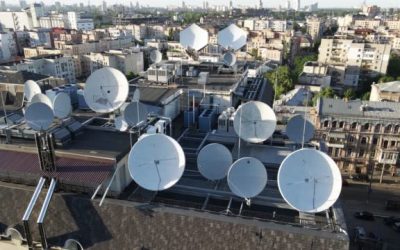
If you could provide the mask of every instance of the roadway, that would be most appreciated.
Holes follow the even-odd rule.
[[[394,231],[391,227],[387,226],[383,223],[383,217],[396,216],[400,217],[400,211],[389,211],[385,210],[385,202],[389,199],[395,199],[400,200],[400,184],[384,184],[374,183],[372,186],[372,191],[370,194],[368,200],[368,183],[362,182],[349,181],[349,186],[343,187],[341,197],[342,204],[344,212],[349,233],[352,240],[354,233],[354,227],[361,226],[365,228],[367,233],[372,232],[379,237],[383,239],[387,247],[383,249],[400,249],[400,232]],[[372,212],[375,216],[375,221],[366,221],[354,218],[353,214],[357,211],[367,211]],[[360,247],[352,242],[350,249],[372,249],[370,248],[357,248]]]

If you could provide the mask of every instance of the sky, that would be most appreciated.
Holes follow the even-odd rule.
[[[300,0],[302,6],[318,1],[320,8],[333,7],[340,8],[344,7],[347,8],[351,8],[362,4],[363,0]],[[139,0],[140,4],[152,6],[180,5],[182,4],[182,0]],[[391,7],[400,8],[400,0],[367,0],[367,4],[375,4],[381,7]],[[287,1],[285,0],[263,0],[264,7],[277,7],[280,5],[285,6]],[[259,0],[232,0],[234,5],[242,5],[253,6],[259,3]],[[111,5],[115,3],[125,3],[128,5],[131,1],[136,5],[136,0],[106,0],[107,4]],[[219,5],[223,4],[228,5],[230,0],[208,0],[210,5]],[[83,2],[86,6],[89,0],[67,0],[69,1],[62,0],[58,0],[59,2],[71,4],[75,3],[79,3]],[[201,6],[204,0],[184,0],[187,5],[196,5]],[[102,2],[102,0],[90,0],[91,5],[100,5]],[[50,4],[55,2],[55,0],[42,0],[46,4]],[[14,0],[6,0],[6,3],[10,4],[14,4],[18,1]],[[28,4],[29,3],[34,1],[27,0]],[[39,0],[35,2],[42,2]]]

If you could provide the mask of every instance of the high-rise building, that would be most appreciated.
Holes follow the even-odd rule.
[[[24,0],[20,0],[19,3],[21,9],[24,9],[28,6],[26,1]]]
[[[260,0],[259,3],[259,8],[261,9],[265,8],[263,6],[263,4],[262,0]]]

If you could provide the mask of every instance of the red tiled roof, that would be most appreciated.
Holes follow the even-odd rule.
[[[39,163],[38,155],[33,153],[17,152],[14,151],[0,150],[0,176],[5,174],[11,178],[13,177],[21,179],[22,178],[38,178],[41,176],[52,176],[56,177],[60,183],[89,187],[94,187],[102,183],[113,171],[114,162],[110,160],[106,161],[85,160],[65,157],[57,157],[56,162],[57,172],[53,174],[46,174],[41,171]]]

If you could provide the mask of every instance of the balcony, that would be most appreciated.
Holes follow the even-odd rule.
[[[387,164],[394,165],[398,162],[399,152],[397,149],[378,149],[377,152],[376,158],[378,163],[383,164]]]

